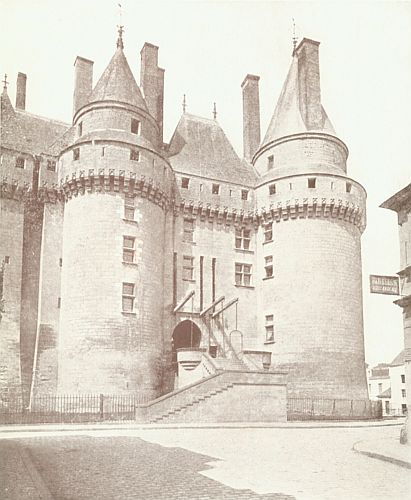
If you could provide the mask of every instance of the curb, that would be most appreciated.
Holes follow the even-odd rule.
[[[411,463],[403,460],[379,453],[362,450],[357,449],[357,445],[364,441],[359,441],[354,443],[352,449],[354,451],[365,456],[383,461],[388,462],[393,464],[404,468],[411,469]]]
[[[51,493],[44,481],[41,475],[33,463],[28,449],[18,445],[18,452],[20,456],[25,468],[32,483],[41,500],[55,500]]]

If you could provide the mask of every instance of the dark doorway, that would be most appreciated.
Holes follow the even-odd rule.
[[[172,360],[173,366],[176,371],[177,367],[177,350],[183,348],[197,348],[200,346],[201,336],[201,332],[199,328],[196,324],[189,320],[184,320],[175,327],[172,337]]]

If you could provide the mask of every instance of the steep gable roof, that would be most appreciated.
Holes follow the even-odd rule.
[[[102,101],[114,101],[126,103],[148,111],[147,105],[137,84],[121,47],[118,47],[116,51],[96,85],[89,98],[89,102]]]
[[[14,110],[6,92],[2,92],[1,101],[0,143],[3,147],[27,153],[38,154],[47,152],[49,146],[52,144],[68,130],[69,125],[62,122],[38,116],[19,109]]]
[[[240,159],[217,121],[200,117],[185,113],[180,119],[169,145],[169,157],[172,167],[177,171],[223,181],[240,183],[250,186],[254,184],[257,177],[256,173],[252,166]]]

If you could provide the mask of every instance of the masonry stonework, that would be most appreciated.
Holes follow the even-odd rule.
[[[347,176],[348,149],[336,134],[321,104],[318,42],[304,39],[294,52],[290,68],[268,130],[260,142],[259,76],[248,75],[243,83],[244,127],[244,159],[237,155],[217,120],[183,113],[168,144],[163,142],[164,70],[158,66],[158,47],[146,43],[141,52],[141,91],[125,58],[121,32],[114,56],[93,89],[92,61],[76,58],[72,124],[63,124],[29,114],[24,108],[25,86],[20,85],[19,105],[14,109],[4,88],[2,96],[2,122],[1,259],[11,258],[3,267],[3,302],[0,348],[10,353],[0,369],[0,392],[21,390],[29,400],[45,393],[141,394],[147,401],[179,388],[178,348],[195,352],[208,378],[226,372],[234,389],[192,410],[184,410],[187,419],[211,420],[217,415],[215,405],[226,408],[226,421],[235,421],[240,399],[247,398],[262,409],[263,420],[284,419],[286,371],[288,396],[366,400],[361,277],[361,236],[366,224],[364,187]],[[262,369],[275,378],[278,370],[282,382],[264,389]]]

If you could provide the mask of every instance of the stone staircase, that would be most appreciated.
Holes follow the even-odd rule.
[[[183,423],[220,422],[267,422],[286,421],[286,374],[282,372],[225,370],[206,377],[194,383],[172,392],[143,405],[136,406],[136,421],[142,423]]]

